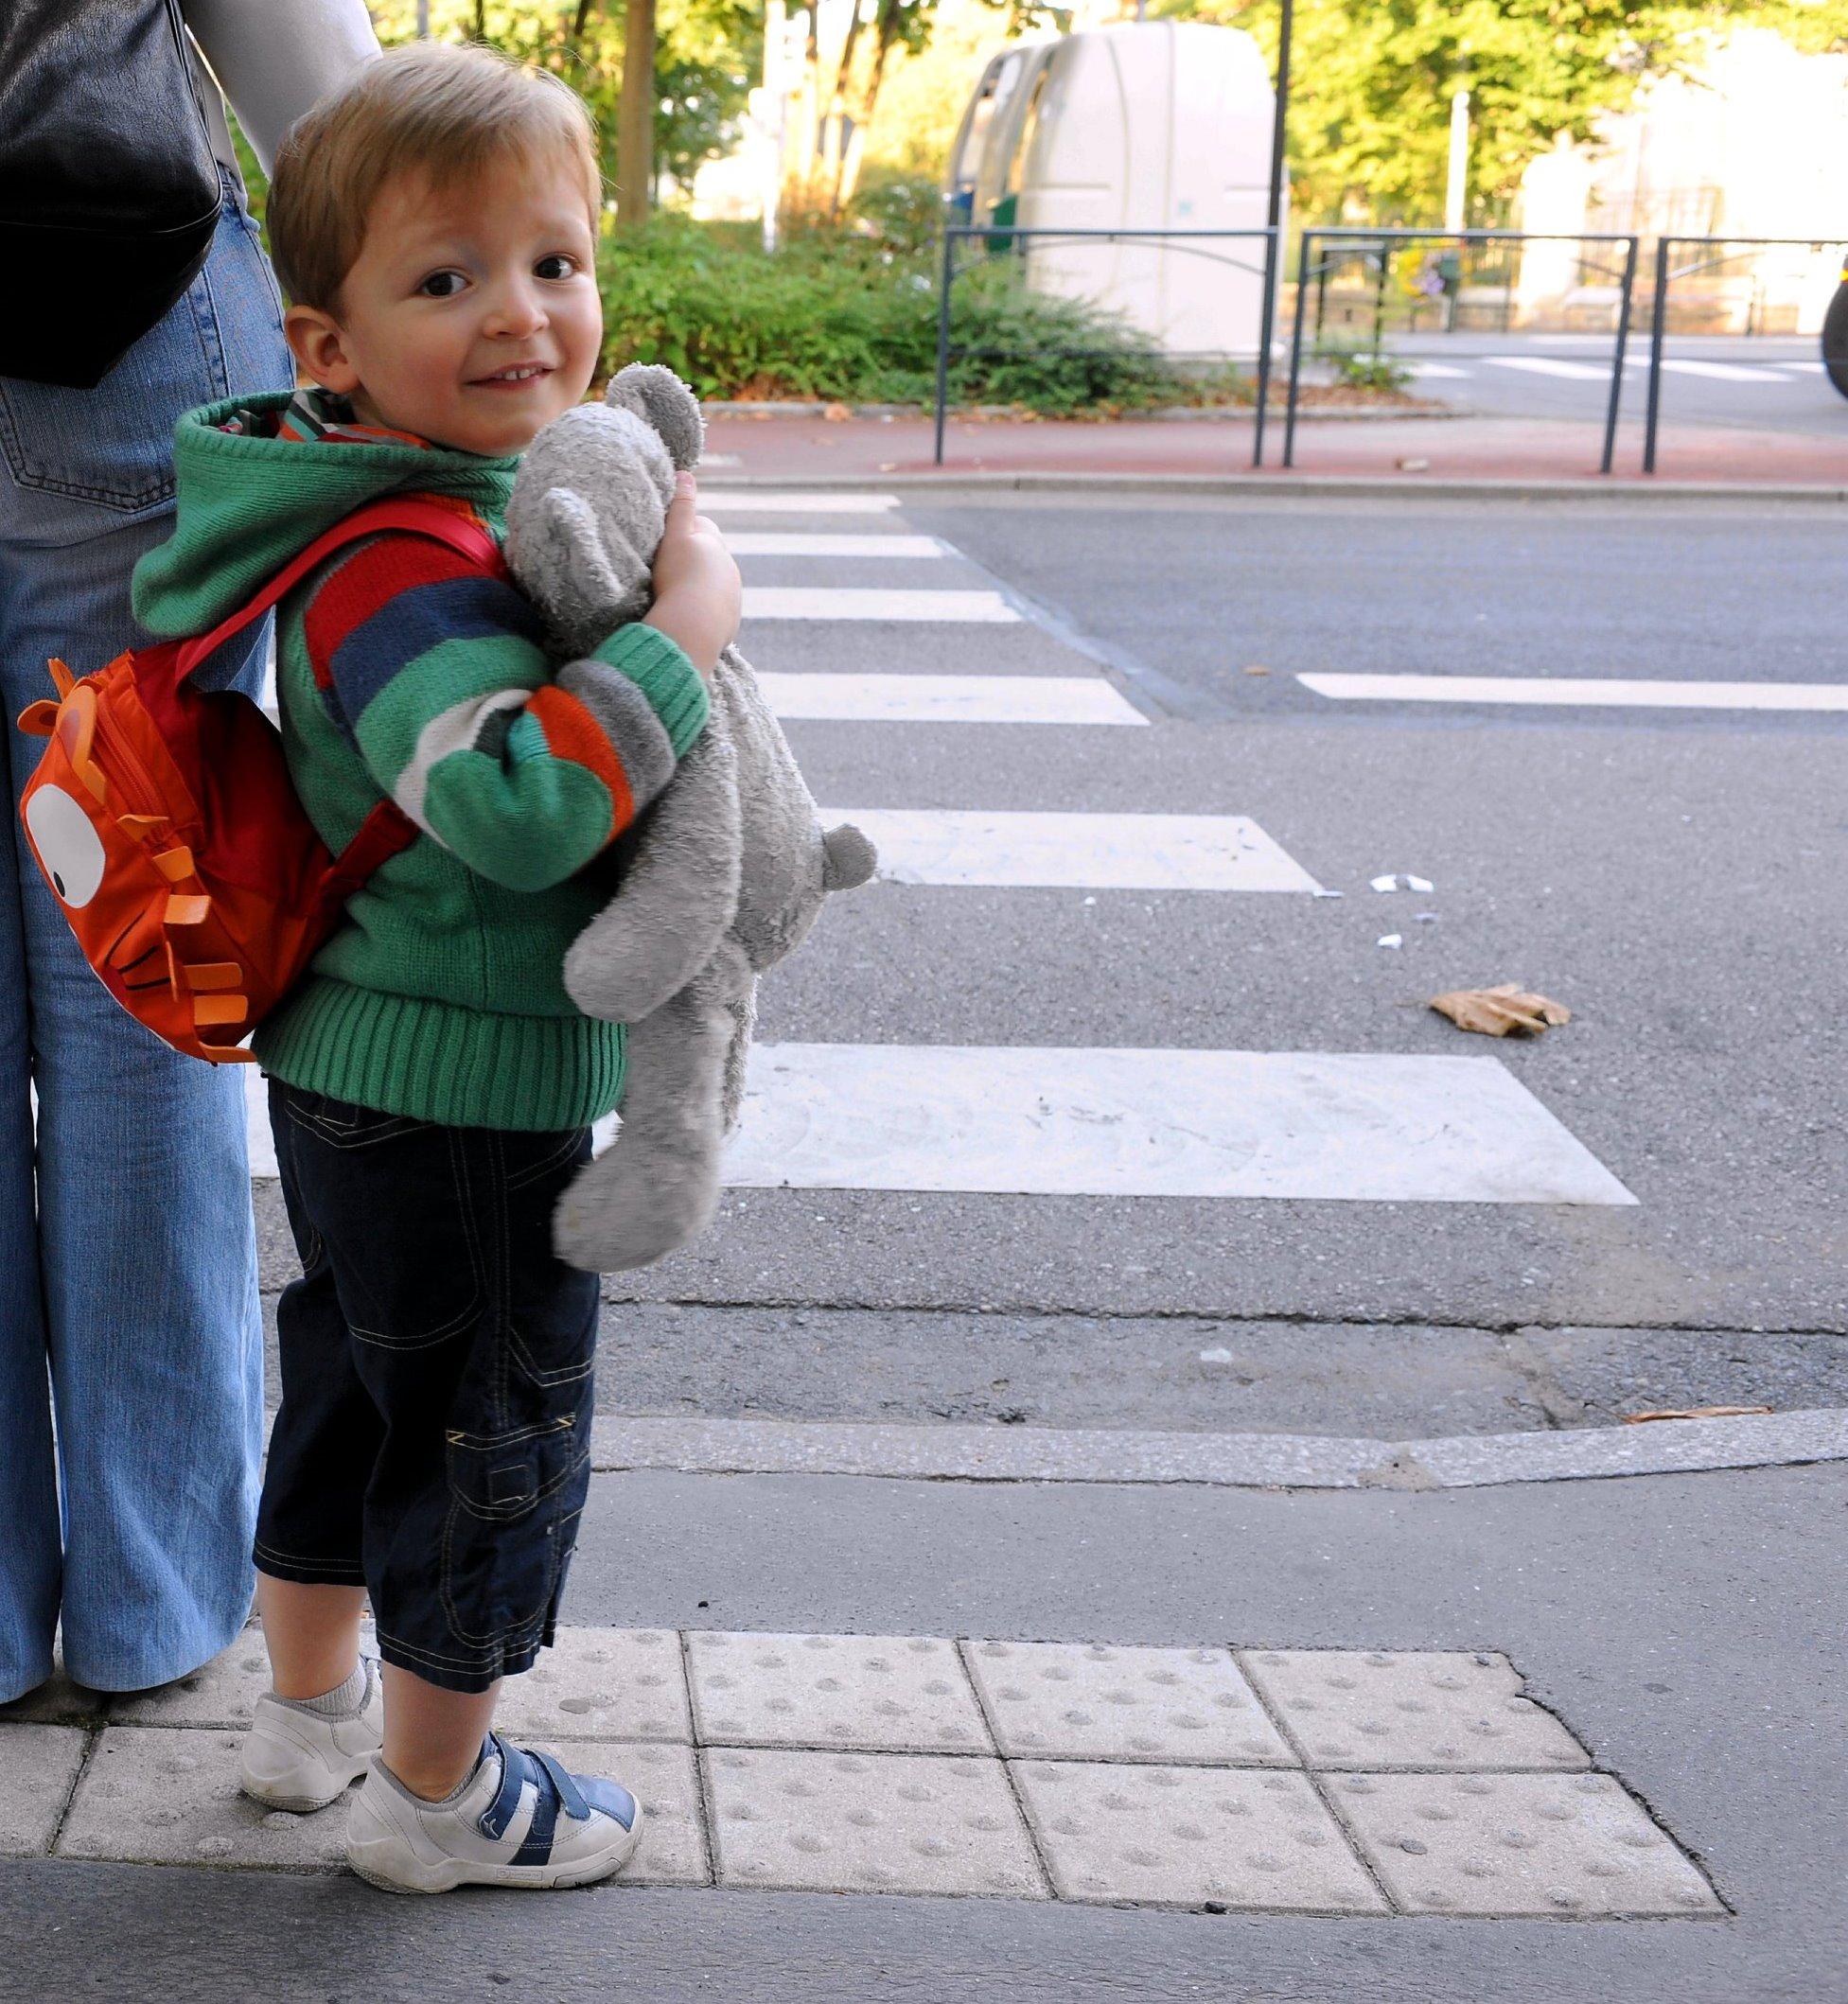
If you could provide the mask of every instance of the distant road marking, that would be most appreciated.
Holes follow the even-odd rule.
[[[971,675],[762,673],[757,678],[780,718],[885,721],[1144,727],[1150,722],[1102,677],[1017,677]]]
[[[1510,705],[1719,709],[1774,712],[1848,712],[1848,684],[1699,681],[1571,677],[1313,673],[1298,675],[1298,680],[1316,694],[1334,699],[1505,704]]]
[[[725,539],[733,555],[811,557],[940,559],[947,554],[945,547],[933,536],[923,535],[734,531],[728,534]]]
[[[698,498],[700,510],[707,513],[742,512],[854,515],[885,513],[899,506],[896,495],[848,491],[778,491],[742,487],[710,486],[701,489]]]
[[[1663,371],[1687,376],[1735,382],[1769,383],[1789,380],[1768,365],[1743,365],[1727,362],[1664,357],[1662,363]]]
[[[1777,366],[1807,373],[1825,374],[1826,364],[1819,360],[1786,360],[1779,362]]]
[[[895,589],[857,587],[745,587],[743,614],[746,620],[857,621],[871,624],[906,623],[1018,624],[1021,615],[994,589]]]
[[[886,881],[912,885],[1070,888],[1311,893],[1320,888],[1261,828],[1244,817],[829,808],[822,810],[824,825],[845,819],[860,826],[880,851],[880,875]]]
[[[724,1175],[732,1187],[1402,1202],[1629,1204],[1637,1201],[1494,1057],[1250,1052],[1180,1049],[786,1044],[753,1049],[744,1115]]]
[[[1414,361],[1409,364],[1410,372],[1414,378],[1421,379],[1466,379],[1470,378],[1471,371],[1444,363],[1426,361]]]
[[[1564,378],[1582,380],[1610,380],[1610,367],[1546,357],[1484,357],[1486,365]]]

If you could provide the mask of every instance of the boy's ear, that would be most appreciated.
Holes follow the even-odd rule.
[[[284,322],[285,336],[302,372],[337,396],[348,396],[361,380],[347,355],[344,336],[337,322],[323,309],[296,305],[288,309]]]

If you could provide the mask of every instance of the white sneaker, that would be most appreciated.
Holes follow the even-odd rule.
[[[317,1811],[334,1801],[363,1772],[382,1743],[382,1682],[377,1659],[361,1658],[366,1677],[365,1696],[357,1713],[340,1718],[322,1715],[267,1693],[258,1698],[240,1755],[239,1777],[242,1792],[269,1807],[298,1812]]]
[[[586,1885],[613,1875],[628,1861],[641,1840],[642,1807],[630,1792],[615,1782],[572,1775],[549,1752],[516,1748],[496,1732],[488,1736],[478,1770],[455,1796],[435,1804],[414,1795],[376,1758],[349,1813],[345,1853],[352,1870],[374,1885],[399,1892],[440,1892],[463,1884],[547,1889]]]

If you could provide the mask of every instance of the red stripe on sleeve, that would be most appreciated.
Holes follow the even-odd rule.
[[[543,685],[534,694],[526,707],[537,721],[554,756],[570,760],[591,770],[604,783],[613,802],[610,839],[623,831],[634,817],[635,805],[625,769],[610,741],[583,703],[554,684]]]
[[[428,537],[406,534],[385,534],[345,557],[316,590],[304,615],[304,631],[316,685],[324,690],[329,683],[331,663],[343,639],[399,593],[425,584],[478,574],[480,568],[457,552]]]

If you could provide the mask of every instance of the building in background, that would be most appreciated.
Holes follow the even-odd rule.
[[[1663,79],[1646,86],[1629,111],[1605,117],[1593,147],[1559,147],[1532,162],[1523,175],[1519,227],[1538,234],[1638,233],[1647,257],[1661,235],[1848,239],[1848,55],[1804,54],[1772,31],[1745,28],[1721,44],[1689,76]],[[1813,332],[1819,328],[1841,271],[1839,250],[1766,249],[1677,282],[1671,296],[1670,327],[1688,332]],[[1516,318],[1608,327],[1615,311],[1615,287],[1583,282],[1575,246],[1537,244],[1524,249],[1516,291]]]

